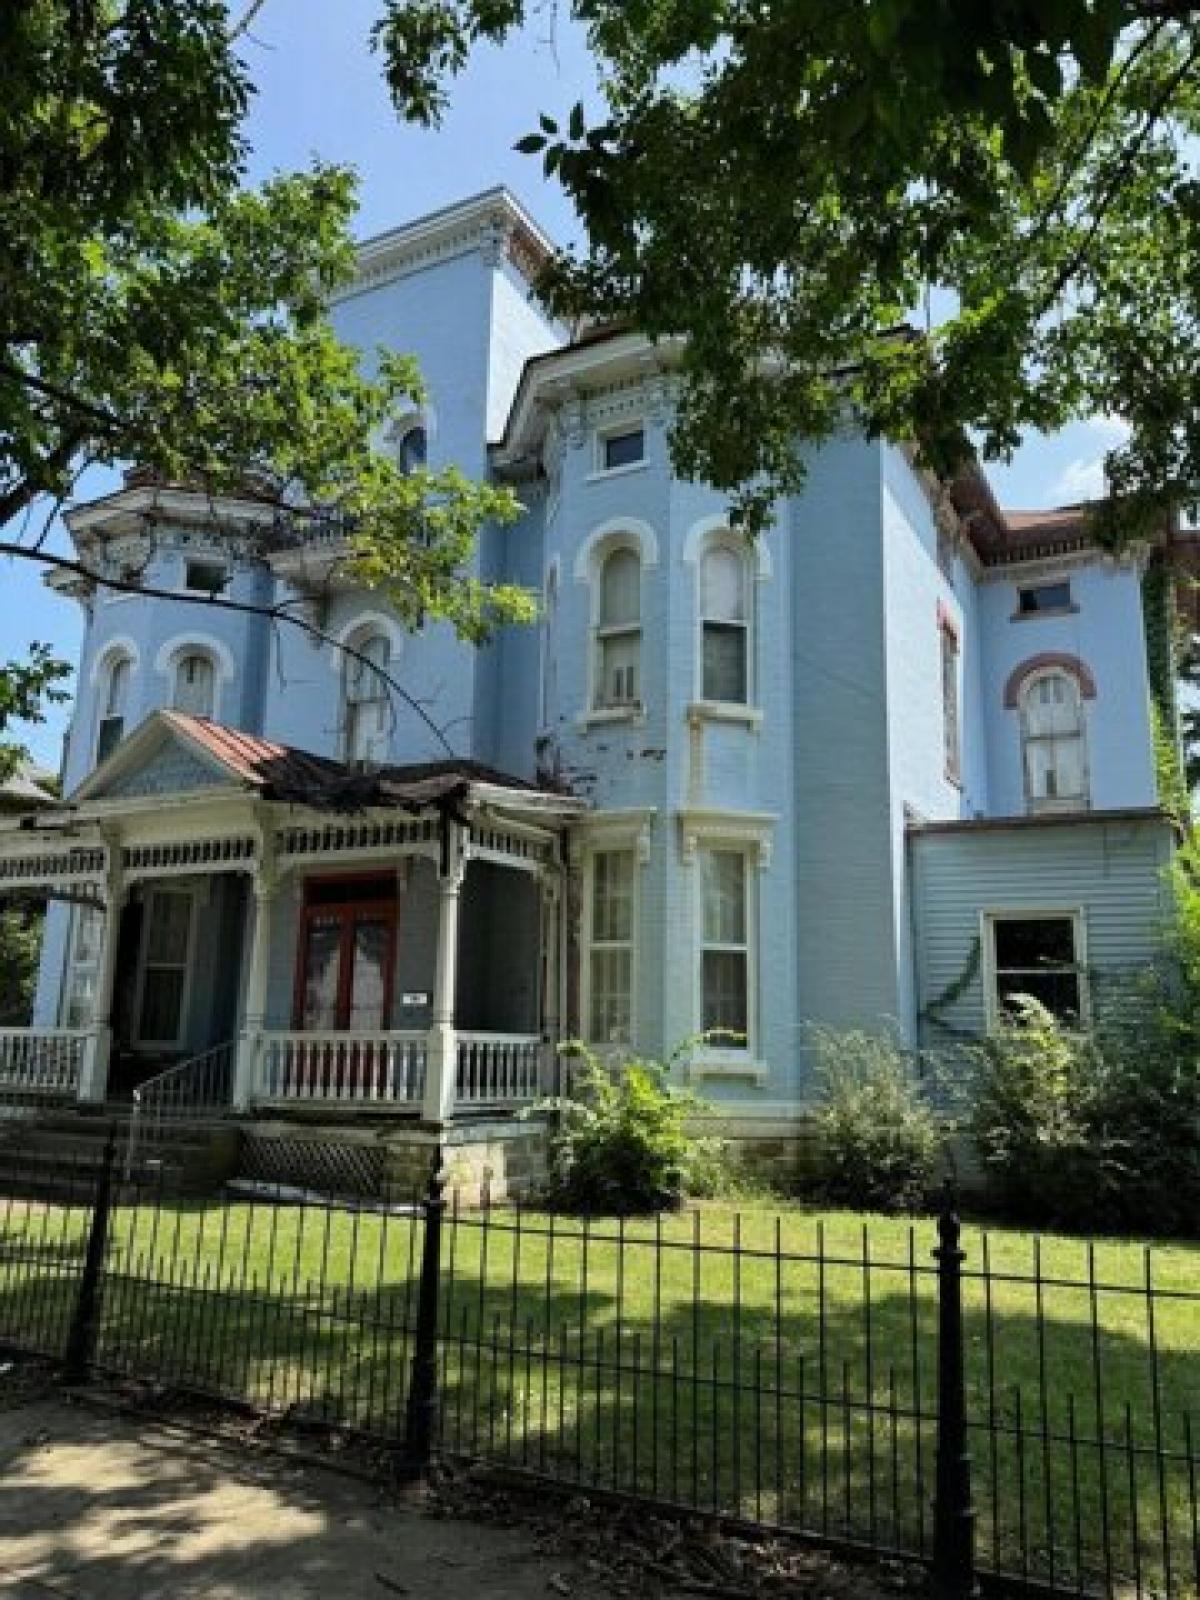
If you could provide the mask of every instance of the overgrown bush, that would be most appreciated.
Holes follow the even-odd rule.
[[[818,1188],[824,1197],[838,1204],[885,1210],[913,1210],[928,1201],[938,1179],[945,1135],[942,1123],[924,1091],[911,1062],[891,1036],[863,1031],[814,1028],[810,1035],[817,1062],[818,1101],[814,1117]]]
[[[969,1123],[975,1147],[989,1175],[993,1193],[1008,1215],[1037,1222],[1074,1223],[1117,1179],[1114,1147],[1101,1131],[1102,1059],[1091,1037],[1063,1025],[1034,997],[1017,996],[1004,1020],[977,1051]]]
[[[562,1209],[597,1214],[627,1215],[647,1213],[678,1206],[686,1189],[691,1168],[707,1151],[708,1142],[690,1136],[686,1123],[702,1106],[695,1096],[670,1086],[667,1068],[657,1062],[633,1058],[610,1066],[586,1046],[576,1043],[563,1048],[573,1060],[571,1093],[546,1104],[560,1116],[550,1139],[549,1201]]]

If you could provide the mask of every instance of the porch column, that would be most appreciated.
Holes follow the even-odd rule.
[[[119,846],[110,844],[102,947],[98,968],[92,1035],[83,1057],[78,1095],[81,1102],[103,1103],[106,1095],[113,1040],[112,1019],[118,951],[122,916],[129,895],[120,866]]]
[[[559,1088],[558,1058],[557,1053],[560,1025],[560,916],[561,896],[558,875],[546,875],[542,882],[542,933],[544,994],[542,1000],[542,1030],[544,1043],[541,1088],[544,1093],[556,1094]]]
[[[241,1029],[237,1046],[232,1100],[234,1109],[245,1110],[252,1100],[259,1042],[266,1020],[273,913],[278,887],[274,875],[260,874],[252,880],[255,909]]]
[[[461,826],[447,821],[439,883],[439,916],[431,1026],[428,1036],[423,1116],[426,1121],[441,1124],[450,1120],[455,1102],[457,1071],[457,1044],[455,1021],[460,896],[466,865]]]

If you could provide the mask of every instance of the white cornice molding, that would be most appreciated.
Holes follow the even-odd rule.
[[[680,809],[677,813],[680,831],[681,855],[686,866],[694,863],[700,846],[717,844],[732,844],[756,849],[758,868],[765,870],[770,864],[774,828],[779,820],[778,814],[713,808],[693,807]]]
[[[495,266],[505,259],[531,284],[556,246],[508,190],[498,187],[419,218],[362,242],[356,250],[356,267],[352,280],[331,295],[331,304],[341,303],[396,279],[444,261],[479,250]]]

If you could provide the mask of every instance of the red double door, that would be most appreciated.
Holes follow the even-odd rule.
[[[329,880],[309,880],[305,889],[295,997],[295,1026],[306,1032],[372,1033],[390,1026],[397,938],[397,896],[394,876]]]

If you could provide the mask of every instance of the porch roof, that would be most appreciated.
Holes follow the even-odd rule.
[[[396,808],[413,811],[475,799],[570,815],[586,808],[583,802],[563,791],[531,782],[463,757],[428,763],[359,767],[172,709],[154,712],[79,789],[73,799],[80,803],[102,795],[111,776],[137,764],[143,752],[165,734],[175,736],[227,773],[233,782],[256,792],[263,800],[347,813],[372,808]]]

